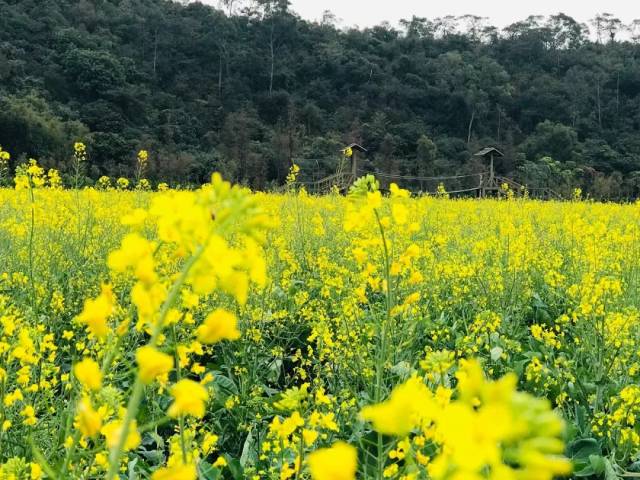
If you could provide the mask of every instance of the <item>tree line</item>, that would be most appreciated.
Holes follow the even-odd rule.
[[[496,166],[499,172],[533,188],[548,187],[567,192],[576,187],[597,198],[634,198],[640,194],[640,20],[625,24],[609,13],[598,14],[587,26],[562,13],[548,17],[533,16],[500,30],[480,16],[406,19],[396,27],[386,24],[364,29],[340,28],[330,11],[315,23],[300,18],[285,0],[224,0],[218,8],[197,3],[154,0],[0,0],[0,145],[12,154],[14,164],[32,156],[47,166],[70,172],[73,142],[80,140],[88,144],[88,178],[131,175],[139,149],[148,150],[150,179],[187,183],[203,182],[212,170],[257,189],[282,184],[293,161],[309,179],[334,173],[343,145],[357,141],[369,150],[364,168],[394,174],[424,176],[454,175],[478,172],[485,168],[473,152],[491,144],[506,153]]]

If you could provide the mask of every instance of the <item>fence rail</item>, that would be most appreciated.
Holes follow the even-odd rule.
[[[345,193],[353,183],[357,177],[370,174],[376,177],[382,189],[387,190],[391,183],[396,183],[401,187],[418,193],[435,195],[439,193],[439,186],[443,186],[448,195],[474,195],[480,197],[491,195],[505,195],[508,191],[517,196],[527,195],[533,198],[550,199],[562,199],[561,195],[549,188],[542,188],[528,189],[523,185],[510,178],[502,176],[495,176],[488,172],[449,176],[416,176],[393,174],[377,171],[369,171],[359,170],[356,175],[349,171],[341,171],[318,180],[297,182],[297,184],[303,186],[312,194],[326,194],[333,190]]]

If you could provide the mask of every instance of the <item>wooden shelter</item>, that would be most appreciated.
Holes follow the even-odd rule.
[[[493,185],[495,177],[494,164],[494,158],[497,157],[499,158],[504,157],[504,154],[495,147],[485,147],[473,155],[479,157],[483,157],[484,159],[489,161],[489,177],[488,181],[489,185]]]
[[[343,154],[351,159],[351,174],[353,175],[354,179],[357,178],[357,166],[358,154],[367,154],[367,149],[360,145],[356,143],[351,143],[345,147],[341,150]]]
[[[473,155],[484,159],[488,165],[488,169],[481,172],[461,175],[430,177],[416,177],[375,171],[371,172],[383,185],[388,185],[392,182],[402,182],[406,185],[407,181],[419,181],[421,193],[437,194],[436,185],[442,184],[446,181],[452,182],[453,190],[447,189],[448,194],[461,194],[466,195],[475,194],[484,198],[487,194],[500,196],[512,193],[517,196],[530,195],[536,198],[561,198],[558,194],[549,189],[537,189],[531,190],[509,178],[497,175],[494,168],[494,159],[504,157],[503,153],[495,147],[485,147]],[[340,150],[341,154],[335,174],[313,181],[300,183],[309,191],[316,194],[328,193],[335,190],[346,193],[359,175],[358,164],[359,155],[368,153],[367,149],[356,143],[351,143]],[[422,186],[423,182],[429,182],[434,187],[430,190],[425,190]],[[349,167],[348,160],[352,161]]]

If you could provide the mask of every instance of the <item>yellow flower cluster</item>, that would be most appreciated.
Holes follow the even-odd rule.
[[[375,431],[404,438],[414,434],[418,439],[401,441],[391,457],[402,461],[409,455],[415,455],[415,462],[406,466],[407,474],[415,478],[424,468],[432,479],[476,478],[506,479],[537,478],[551,480],[557,476],[571,473],[571,462],[561,456],[564,446],[561,437],[564,428],[562,419],[551,410],[548,403],[515,390],[516,376],[508,375],[495,382],[486,381],[479,363],[475,361],[462,361],[456,375],[458,380],[457,398],[449,401],[449,396],[431,392],[420,378],[414,377],[394,389],[387,401],[361,409],[361,418],[371,422]],[[431,458],[417,446],[434,445],[436,449]],[[386,472],[396,472],[399,468],[395,462]]]
[[[615,444],[618,449],[628,455],[632,455],[636,453],[640,447],[640,434],[637,428],[638,417],[640,414],[640,388],[636,385],[631,385],[626,387],[611,399],[610,411],[597,416],[593,426],[594,433],[599,437],[605,437]]]
[[[165,184],[155,193],[139,186],[143,179],[100,179],[95,187],[72,190],[58,189],[56,175],[33,162],[18,168],[16,189],[0,189],[0,478],[109,478],[133,476],[155,479],[246,478],[253,480],[386,478],[399,479],[547,479],[570,471],[563,453],[575,459],[591,447],[575,475],[623,472],[640,456],[637,424],[640,372],[637,252],[640,248],[640,205],[538,202],[508,196],[481,200],[447,198],[446,190],[434,197],[414,197],[397,185],[380,184],[372,175],[356,182],[349,195],[314,196],[291,188],[280,194],[252,193],[212,177],[211,183],[195,191],[172,190]]]
[[[0,186],[3,186],[8,183],[9,179],[9,162],[11,158],[10,154],[2,149],[2,146],[0,146]]]
[[[300,167],[293,163],[289,170],[288,174],[286,178],[286,184],[289,185],[295,183],[300,172]]]

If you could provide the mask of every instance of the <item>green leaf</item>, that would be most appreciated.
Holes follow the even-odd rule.
[[[576,407],[576,422],[581,431],[585,431],[587,428],[587,423],[586,419],[587,415],[586,409],[581,405],[577,406]]]
[[[282,390],[275,389],[271,387],[267,386],[263,384],[262,387],[266,395],[270,397],[278,395],[283,392],[280,391]]]
[[[238,459],[233,458],[226,454],[224,456],[227,461],[228,468],[234,480],[244,480],[244,470],[240,463]]]
[[[234,394],[238,394],[238,389],[236,384],[229,378],[220,372],[218,371],[213,371],[214,378],[213,383],[217,393],[220,393],[226,396]]]
[[[250,430],[245,440],[239,462],[243,469],[247,466],[247,463],[253,464],[257,454],[254,447],[255,445],[255,440],[253,436],[253,430]]]
[[[221,474],[220,470],[208,463],[204,461],[200,461],[197,468],[198,480],[217,480],[220,478]]]
[[[597,440],[593,438],[585,438],[583,439],[579,439],[571,443],[568,448],[568,454],[573,461],[580,460],[588,461],[590,455],[601,456],[601,449]]]
[[[138,462],[138,458],[134,458],[133,460],[128,463],[128,480],[136,480],[139,478],[136,472],[136,468],[135,468]]]
[[[391,372],[402,380],[407,379],[413,372],[413,370],[408,362],[402,361],[391,367]]]
[[[495,362],[501,358],[503,351],[502,347],[497,346],[493,348],[490,350],[491,360]]]
[[[584,461],[574,462],[574,471],[573,475],[576,477],[588,477],[593,475],[596,473],[591,465]]]
[[[276,383],[279,379],[281,375],[283,362],[278,358],[271,361],[267,367],[267,372],[266,380],[271,383]]]
[[[597,455],[590,455],[589,457],[589,461],[594,473],[599,475],[605,472],[605,462],[606,461],[604,457]]]
[[[145,439],[148,435],[148,438],[156,444],[159,450],[160,449],[161,450],[165,448],[165,444],[163,438],[156,432],[158,431],[150,431],[145,434]]]
[[[587,438],[583,439],[579,439],[569,444],[568,449],[568,454],[572,460],[574,465],[574,477],[587,477],[604,472],[604,459],[602,458],[600,446],[597,440],[593,438]]]
[[[610,459],[604,459],[604,466],[605,480],[618,480],[621,478],[615,471],[613,466],[609,460]]]
[[[547,308],[547,304],[543,301],[538,292],[534,292],[532,297],[533,299],[533,306],[536,308]]]
[[[628,471],[634,473],[640,473],[640,461],[634,461],[627,469]]]

